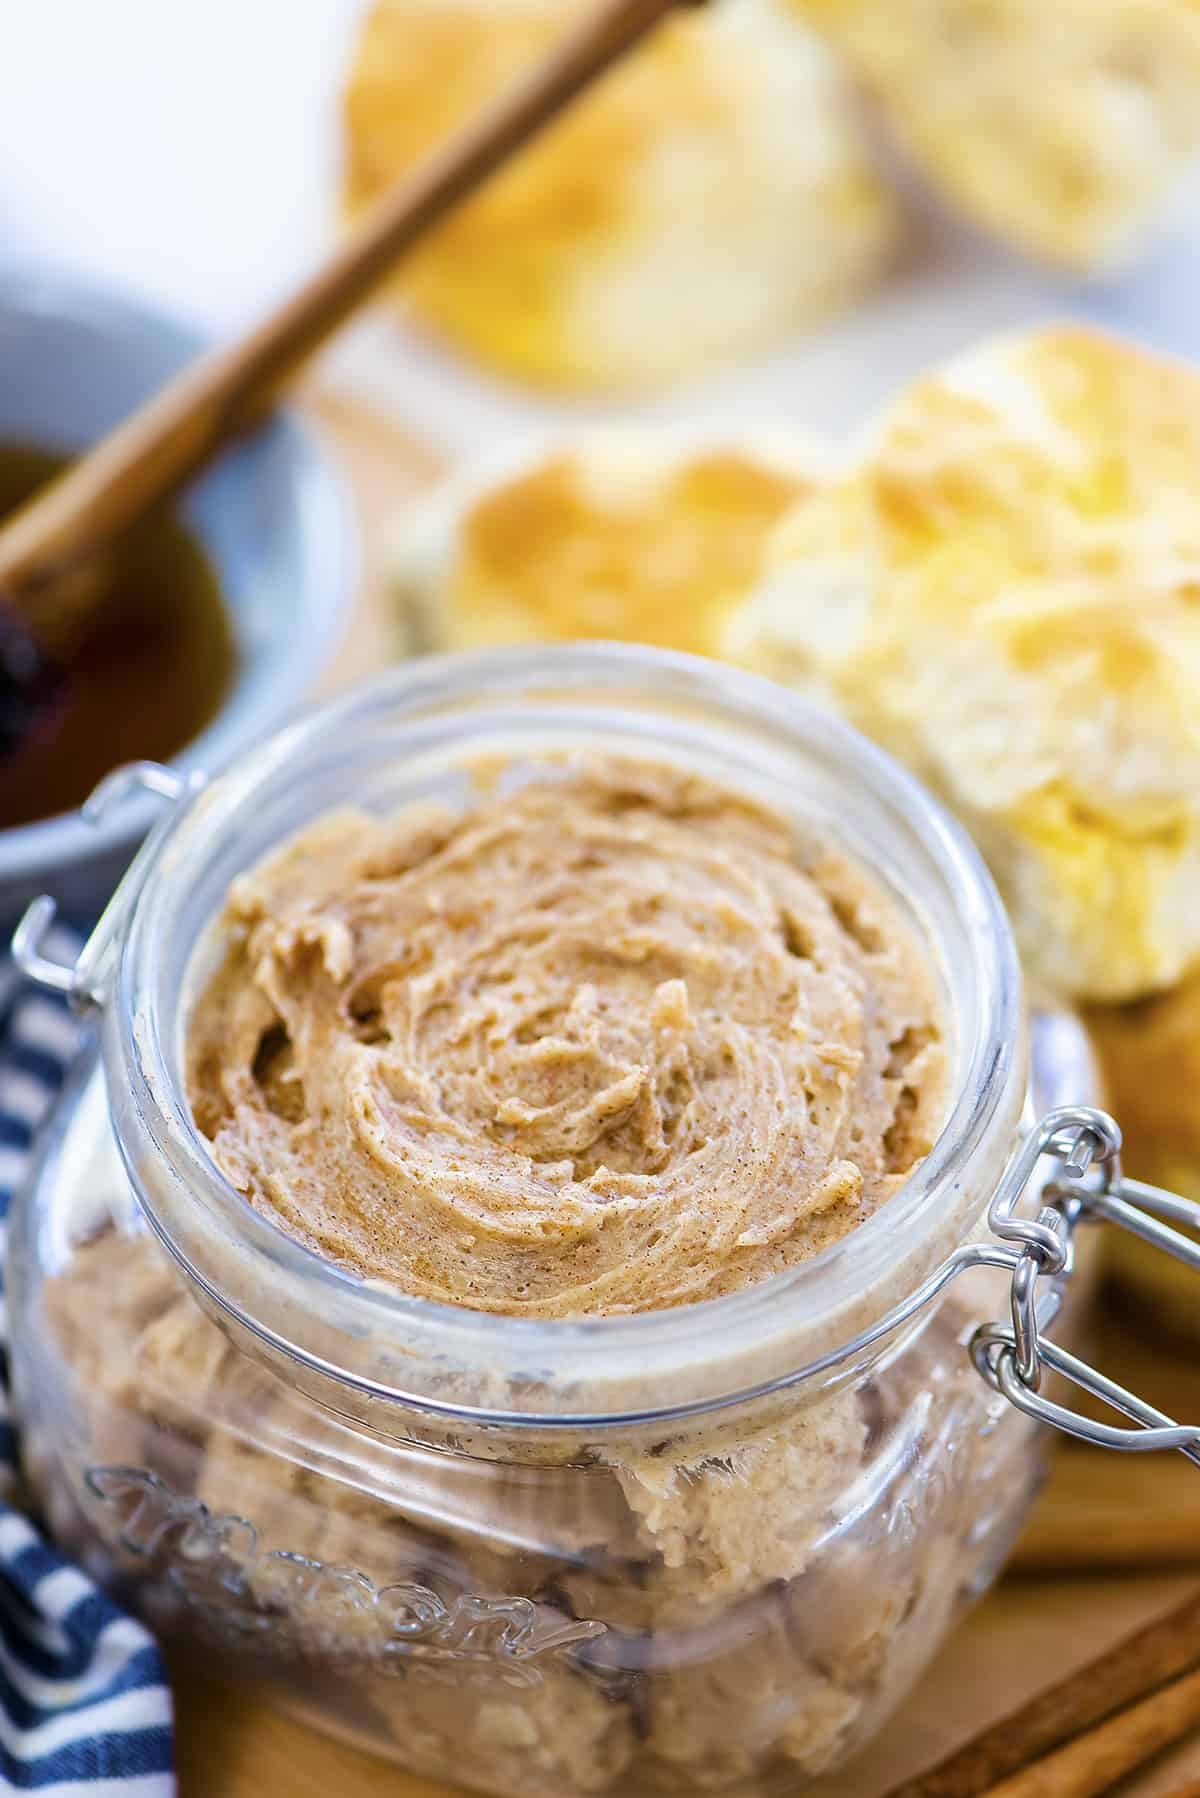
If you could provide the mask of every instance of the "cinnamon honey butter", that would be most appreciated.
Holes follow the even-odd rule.
[[[248,1203],[325,1257],[365,1278],[456,1306],[544,1318],[654,1311],[732,1292],[816,1255],[887,1201],[929,1149],[946,1106],[946,1031],[938,985],[905,914],[880,880],[767,807],[672,763],[596,754],[544,764],[518,781],[491,770],[467,812],[421,802],[387,818],[343,811],[322,818],[235,882],[217,930],[223,953],[194,1000],[187,1031],[188,1086],[194,1114],[220,1168]]]
[[[1028,1072],[1015,955],[983,866],[924,791],[832,717],[738,671],[627,647],[570,644],[409,664],[284,735],[189,799],[142,861],[104,1008],[100,1063],[27,1200],[7,1270],[29,1477],[62,1545],[131,1594],[162,1639],[201,1649],[245,1686],[419,1774],[509,1798],[871,1797],[850,1758],[881,1726],[1005,1556],[1040,1475],[1035,1427],[980,1378],[966,1346],[1008,1300],[1005,1270],[976,1264],[947,1286],[932,1277],[985,1234],[987,1209],[1019,1143]]]

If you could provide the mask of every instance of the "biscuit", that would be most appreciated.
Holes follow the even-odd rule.
[[[1087,1018],[1103,1073],[1108,1103],[1123,1129],[1123,1169],[1134,1177],[1200,1202],[1200,972],[1194,972],[1170,992],[1123,1007],[1092,1008]],[[1156,1330],[1194,1341],[1200,1338],[1200,1281],[1194,1269],[1123,1231],[1109,1232],[1107,1267],[1116,1284],[1143,1302],[1153,1302]]]
[[[1200,512],[1200,374],[1101,335],[1065,325],[990,341],[909,387],[889,406],[855,465],[799,502],[775,532],[757,593],[731,620],[724,648],[775,676],[811,687],[904,761],[948,802],[975,835],[1003,889],[1029,970],[1053,991],[1103,1001],[1130,999],[1174,983],[1200,950]]]
[[[1129,261],[1144,240],[1183,165],[1200,147],[1200,10],[1189,0],[1058,0],[1051,11],[1031,0],[902,0],[792,0],[799,12],[845,55],[876,102],[897,141],[938,189],[975,222],[1030,254],[1081,271],[1108,269]]]
[[[776,0],[715,0],[701,13],[675,16],[463,208],[409,262],[401,291],[418,318],[482,362],[523,380],[558,388],[636,392],[769,345],[855,291],[877,270],[898,237],[898,208],[868,159],[844,81],[825,46]],[[363,206],[551,48],[588,0],[377,0],[363,27],[346,96],[346,199],[352,213]]]
[[[393,589],[401,649],[472,648],[503,643],[593,637],[646,642],[708,655],[717,655],[728,615],[745,598],[758,575],[765,540],[788,507],[810,488],[817,456],[730,441],[702,446],[648,431],[609,433],[512,456],[504,464],[451,481],[398,542],[393,564]]]

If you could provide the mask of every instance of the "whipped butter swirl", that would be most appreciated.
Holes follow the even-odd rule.
[[[860,868],[748,799],[666,762],[597,755],[548,765],[525,786],[490,785],[466,814],[422,802],[387,820],[344,811],[319,821],[234,885],[221,926],[223,954],[188,1018],[188,1075],[194,1114],[220,1168],[251,1205],[328,1259],[407,1292],[475,1309],[546,1317],[648,1311],[727,1293],[799,1263],[846,1233],[898,1188],[933,1142],[946,1099],[943,1013],[934,976],[900,907]]]

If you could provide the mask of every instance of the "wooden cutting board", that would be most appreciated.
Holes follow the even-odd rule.
[[[828,1798],[878,1798],[892,1785],[938,1759],[1046,1684],[1078,1667],[1200,1585],[1200,1471],[1178,1456],[1123,1456],[1066,1445],[1055,1456],[1051,1478],[1015,1558],[1014,1571],[980,1604],[952,1639],[899,1715],[846,1775],[821,1787]],[[453,1798],[451,1788],[403,1773],[323,1738],[183,1663],[176,1668],[180,1794],[190,1798]],[[348,472],[359,505],[365,548],[362,589],[345,640],[326,682],[331,688],[376,671],[391,659],[384,592],[387,545],[402,527],[405,513],[439,472],[433,453],[392,426],[314,388],[309,409]],[[1183,1419],[1200,1417],[1200,1358],[1145,1346],[1144,1334],[1115,1322],[1104,1326],[1096,1351],[1101,1364]],[[1175,1750],[1119,1790],[1118,1798],[1171,1798],[1200,1774],[1199,1738]]]

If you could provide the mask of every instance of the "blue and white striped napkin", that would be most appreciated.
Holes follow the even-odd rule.
[[[32,1523],[5,1501],[15,1494],[16,1444],[8,1402],[6,1318],[0,1308],[0,1792],[36,1792],[40,1798],[171,1798],[175,1791],[171,1699],[161,1656],[149,1633],[44,1540]],[[0,1282],[9,1202],[24,1173],[34,1133],[55,1098],[79,1041],[79,1026],[63,1001],[17,987],[10,963],[0,970]],[[64,930],[51,952],[69,961],[79,947]]]

